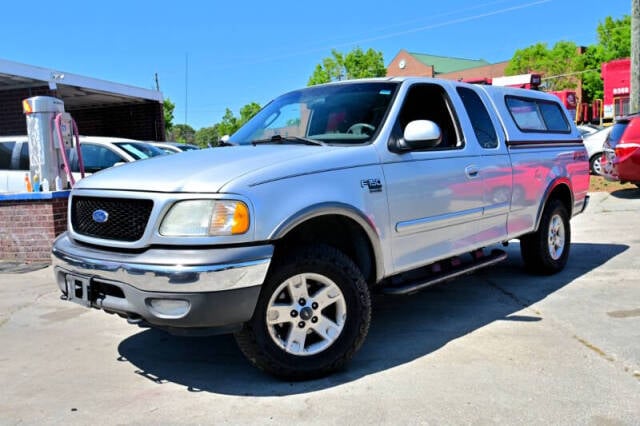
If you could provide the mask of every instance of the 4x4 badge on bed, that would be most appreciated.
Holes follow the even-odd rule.
[[[369,188],[369,192],[381,192],[382,190],[382,185],[380,179],[375,178],[371,178],[369,179],[365,179],[361,180],[360,184],[362,188],[367,187]]]
[[[107,222],[109,216],[108,212],[104,211],[105,210],[97,209],[99,210],[95,210],[92,214],[92,219],[97,223],[103,223]]]

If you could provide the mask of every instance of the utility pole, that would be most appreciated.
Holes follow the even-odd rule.
[[[185,113],[184,124],[187,124],[188,114],[188,53],[185,53]]]
[[[159,80],[157,71],[154,76],[155,83],[156,89],[156,91],[160,91]]]
[[[630,105],[629,112],[640,112],[640,0],[632,0],[631,27],[631,64]]]

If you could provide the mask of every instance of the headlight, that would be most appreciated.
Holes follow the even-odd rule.
[[[187,200],[178,202],[172,206],[162,223],[159,231],[162,236],[219,236],[241,234],[245,233],[249,228],[249,213],[247,205],[241,201],[227,200]]]

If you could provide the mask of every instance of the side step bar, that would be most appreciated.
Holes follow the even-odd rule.
[[[382,288],[383,294],[398,295],[403,295],[415,292],[436,284],[467,274],[471,273],[479,269],[501,262],[507,258],[507,253],[502,250],[494,249],[489,255],[485,256],[478,260],[464,264],[452,270],[435,274],[428,277],[424,280],[413,281],[399,286],[390,286]]]

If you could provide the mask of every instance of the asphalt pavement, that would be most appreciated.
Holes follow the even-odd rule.
[[[562,273],[548,277],[530,276],[523,271],[517,242],[508,245],[508,261],[410,296],[375,296],[370,334],[362,348],[345,370],[323,379],[305,382],[283,382],[262,373],[247,364],[230,335],[201,338],[174,337],[159,331],[137,328],[118,317],[61,301],[49,267],[0,264],[0,424],[341,424],[574,424],[595,425],[640,425],[640,190],[622,190],[612,194],[594,193],[588,211],[572,220],[573,242],[569,263]]]

